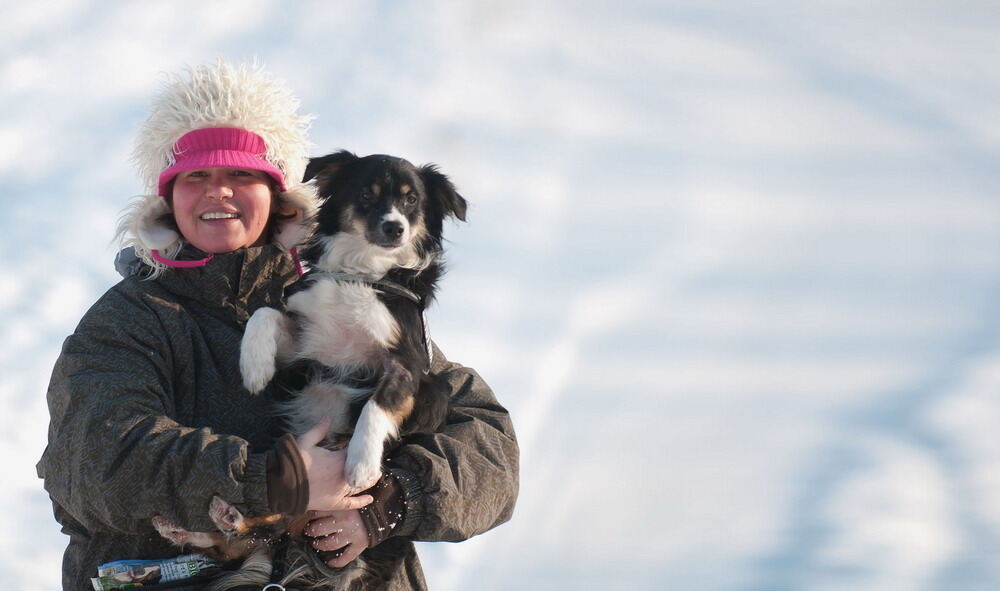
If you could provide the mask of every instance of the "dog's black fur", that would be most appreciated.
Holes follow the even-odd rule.
[[[431,361],[423,310],[433,301],[436,286],[445,269],[440,254],[443,249],[443,222],[449,215],[465,221],[467,205],[448,178],[433,165],[416,167],[404,159],[385,155],[359,157],[346,150],[328,155],[312,159],[305,172],[305,181],[314,179],[323,202],[317,217],[317,225],[313,239],[302,252],[302,257],[312,268],[321,269],[326,246],[320,238],[333,236],[348,229],[344,227],[345,210],[352,207],[364,221],[369,242],[383,246],[392,246],[393,236],[381,229],[380,219],[394,207],[406,216],[411,228],[422,222],[427,231],[416,240],[416,250],[430,262],[425,267],[414,269],[392,267],[383,278],[404,287],[418,296],[419,303],[397,293],[377,290],[377,297],[384,304],[401,328],[399,341],[387,350],[382,375],[372,397],[387,409],[401,409],[410,396],[419,398],[401,426],[401,434],[433,432],[442,423],[447,404],[447,384],[429,371]],[[362,405],[356,403],[352,411],[352,424],[356,423]],[[304,286],[308,290],[308,274]]]

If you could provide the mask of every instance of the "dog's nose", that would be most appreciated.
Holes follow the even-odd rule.
[[[398,239],[403,235],[404,229],[402,223],[395,221],[384,221],[381,227],[382,231],[387,238]]]

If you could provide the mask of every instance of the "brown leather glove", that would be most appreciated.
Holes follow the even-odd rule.
[[[296,516],[306,513],[309,497],[309,485],[306,470],[294,436],[289,433],[277,440],[274,448],[266,455],[267,482],[269,506],[272,512]]]
[[[405,506],[402,488],[395,476],[386,471],[375,485],[364,492],[373,496],[373,502],[359,510],[362,520],[367,528],[369,541],[369,548],[375,547],[392,535],[394,530],[398,529],[405,517]]]

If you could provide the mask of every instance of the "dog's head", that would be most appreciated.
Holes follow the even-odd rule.
[[[347,150],[310,160],[305,175],[305,181],[314,179],[323,202],[318,213],[316,234],[302,255],[313,265],[326,270],[381,274],[393,267],[417,268],[430,262],[441,249],[443,221],[450,216],[465,221],[467,204],[448,178],[432,165],[417,167],[404,159],[385,155],[358,157]]]
[[[209,516],[219,530],[212,532],[195,532],[186,530],[171,520],[159,515],[152,518],[152,524],[159,534],[181,548],[192,548],[203,554],[226,564],[245,558],[265,545],[269,544],[290,529],[292,521],[290,517],[280,514],[251,517],[244,516],[240,511],[216,495],[209,505]]]
[[[279,538],[284,532],[288,531],[291,517],[281,514],[273,514],[258,516],[245,516],[234,506],[229,504],[218,496],[214,496],[209,507],[209,516],[220,532],[222,536],[214,550],[223,557],[222,562],[227,562],[236,558],[244,558],[262,546]]]

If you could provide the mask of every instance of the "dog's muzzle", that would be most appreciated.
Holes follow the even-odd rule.
[[[405,227],[400,221],[389,220],[381,223],[378,230],[376,243],[380,246],[385,247],[397,247],[401,245],[406,231]]]
[[[384,248],[395,248],[403,244],[403,239],[406,234],[406,228],[402,222],[398,222],[394,220],[387,220],[378,225],[378,231],[372,232],[374,240],[372,242]]]
[[[401,222],[393,221],[387,221],[382,223],[381,228],[382,233],[388,238],[398,240],[401,238],[405,230]]]

